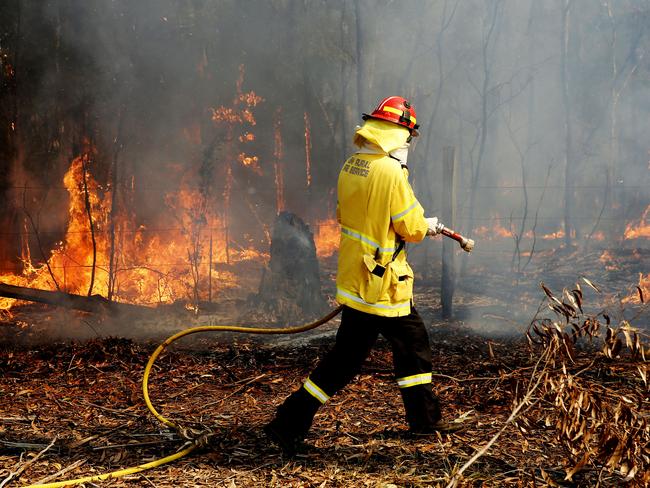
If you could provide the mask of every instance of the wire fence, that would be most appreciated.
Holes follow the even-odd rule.
[[[131,229],[120,228],[119,230],[103,229],[66,230],[63,223],[62,228],[57,230],[25,229],[21,231],[1,230],[0,236],[10,238],[40,236],[87,235],[92,233],[96,235],[109,235],[114,232],[118,236],[139,235],[184,235],[191,234],[192,229],[188,227],[139,227]],[[462,214],[467,211],[467,207],[459,206],[456,227],[461,228],[472,222],[476,227],[484,227],[492,224],[502,226],[509,223],[536,222],[543,226],[550,222],[559,224],[558,217],[548,216],[495,215],[469,217]],[[565,185],[484,185],[473,188],[479,190],[488,190],[507,191],[528,189],[529,190],[566,189]],[[609,187],[602,185],[573,185],[568,189],[577,190],[636,190],[649,189],[648,185],[613,184]],[[143,269],[148,267],[171,268],[185,268],[198,265],[208,265],[207,259],[205,262],[147,263],[131,265],[130,269]],[[25,185],[23,186],[4,186],[4,191],[70,191],[62,186],[41,186]],[[622,222],[620,217],[603,216],[599,218],[592,216],[575,216],[570,219],[575,222]],[[476,255],[512,255],[515,249],[487,249],[479,247],[472,252]],[[136,188],[138,192],[166,192],[173,191],[167,187],[146,185]],[[210,233],[218,235],[223,234],[226,225],[217,227],[211,226],[200,226],[202,235]],[[74,264],[67,264],[63,266],[51,266],[52,269],[77,268],[85,268],[92,269],[92,265]],[[513,240],[514,236],[495,235],[490,233],[488,228],[487,233],[482,234],[484,239],[490,240],[496,237]],[[331,221],[318,221],[310,224],[312,228],[318,229],[332,225]],[[543,241],[542,236],[548,232],[537,230],[538,244]],[[634,225],[640,222],[637,218],[628,218],[628,223]],[[0,272],[14,272],[15,268],[0,268]],[[190,190],[200,191],[199,187],[183,187],[184,191]],[[108,265],[96,264],[97,269],[108,269]],[[521,254],[526,255],[531,251],[521,249]],[[465,186],[457,190],[471,190],[471,187]],[[537,248],[535,252],[546,250]]]
[[[473,221],[478,223],[487,222],[509,222],[514,221],[519,222],[523,221],[530,222],[559,222],[557,217],[541,217],[529,216],[525,217],[519,216],[497,216],[477,217],[470,218],[466,216],[456,216],[456,222],[468,222]],[[124,229],[116,230],[115,233],[120,235],[137,234],[154,234],[189,233],[192,229],[183,227],[150,228],[144,227],[135,229]],[[23,231],[10,231],[0,232],[0,236],[50,235],[59,235],[63,233],[72,235],[81,234],[90,234],[91,230],[76,230],[72,231],[52,230],[27,230]],[[580,222],[594,222],[597,220],[603,222],[621,222],[621,217],[589,217],[573,216],[570,220]],[[217,234],[224,232],[225,227],[205,227],[201,226],[201,232],[210,232]],[[328,227],[332,224],[326,220],[319,221],[308,224],[312,227]],[[94,229],[93,234],[109,234],[113,231],[109,229]],[[627,222],[631,224],[638,223],[638,219],[632,218]]]
[[[191,263],[189,262],[179,263],[160,263],[134,264],[125,268],[117,268],[117,273],[138,270],[149,270],[155,273],[163,275],[167,274],[160,270],[164,268],[183,268],[188,269],[196,267],[198,265],[209,266],[208,262]],[[504,256],[511,257],[516,251],[514,248],[510,249],[487,249],[475,247],[472,251],[471,255],[484,256]],[[64,266],[56,266],[50,265],[51,270],[76,269],[81,268],[91,270],[93,265],[72,264]],[[0,267],[0,273],[15,274],[19,266],[13,267]],[[541,252],[557,249],[556,245],[542,248],[533,250],[533,257],[537,254]],[[598,252],[604,252],[608,250],[617,250],[621,247],[615,246],[594,249]],[[516,254],[520,254],[523,258],[527,258],[531,250],[529,249],[522,249]],[[108,273],[108,265],[103,265],[97,264],[94,269],[99,269]],[[240,265],[241,261],[232,261],[231,264],[234,268]],[[213,261],[212,265],[218,264],[223,265],[225,261]],[[218,274],[219,270],[213,270],[214,275]],[[35,267],[45,266],[45,264],[40,264]],[[462,251],[457,251],[461,256]],[[168,272],[172,275],[172,270]],[[330,258],[337,254],[333,254]]]

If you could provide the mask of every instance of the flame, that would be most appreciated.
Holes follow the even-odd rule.
[[[649,302],[650,292],[650,273],[644,274],[640,272],[638,286],[642,291],[645,303]],[[634,290],[629,296],[622,299],[622,303],[642,303],[639,295],[638,290]]]
[[[239,95],[239,101],[243,103],[249,107],[254,107],[260,103],[264,101],[264,100],[261,96],[257,96],[253,91],[247,93],[243,93]]]
[[[316,223],[316,232],[314,235],[314,239],[318,256],[323,258],[331,256],[338,250],[340,239],[340,227],[335,217]]]
[[[493,215],[492,218],[495,224],[477,227],[474,231],[474,234],[479,237],[486,239],[491,239],[501,237],[512,237],[512,231],[502,226],[501,222],[501,218],[497,215]]]
[[[640,219],[638,224],[634,225],[632,224],[628,224],[624,233],[625,239],[646,238],[650,238],[650,224],[648,221],[648,215],[650,212],[650,204],[645,210]]]
[[[558,231],[542,235],[540,239],[546,240],[550,240],[561,239],[565,237],[565,231],[562,229],[558,230]]]
[[[242,124],[246,122],[252,126],[256,126],[256,120],[251,109],[264,101],[263,97],[259,96],[253,91],[246,92],[244,93],[242,89],[245,75],[244,65],[239,65],[239,76],[236,83],[236,95],[230,106],[221,106],[211,109],[212,113],[212,120],[215,122],[225,122],[231,124]]]
[[[252,109],[264,101],[263,97],[257,95],[254,91],[244,92],[242,90],[244,79],[245,70],[243,65],[239,66],[239,76],[236,83],[236,95],[230,106],[223,105],[216,108],[212,108],[212,119],[215,124],[226,124],[228,132],[227,141],[233,141],[233,134],[235,126],[247,124],[251,126],[256,126],[256,121]],[[251,169],[259,175],[263,174],[262,170],[259,164],[259,157],[240,152],[236,160],[243,165]],[[248,131],[244,131],[237,136],[237,140],[242,144],[246,144],[255,140],[255,135]]]
[[[615,258],[609,250],[605,250],[599,258],[600,262],[605,265],[605,269],[609,271],[618,269]]]
[[[66,291],[79,294],[98,293],[106,296],[108,291],[104,257],[107,251],[108,240],[105,232],[107,224],[107,210],[110,206],[110,193],[104,199],[99,196],[99,186],[88,172],[92,162],[90,152],[74,159],[64,177],[64,184],[69,194],[68,225],[65,238],[52,252],[46,265],[34,266],[26,239],[23,242],[22,258],[24,271],[21,275],[1,275],[0,280],[4,283],[46,289]],[[0,302],[3,309],[9,308],[16,300],[5,299]],[[92,217],[92,232],[90,225]]]
[[[208,189],[196,190],[198,168],[186,172],[180,180],[179,189],[166,195],[165,202],[170,211],[162,214],[153,226],[137,225],[135,212],[122,207],[134,208],[133,196],[137,190],[135,179],[131,179],[129,187],[121,189],[128,194],[120,199],[122,206],[112,205],[114,188],[103,188],[96,182],[91,173],[94,150],[86,140],[83,155],[74,158],[63,181],[69,195],[68,221],[65,237],[55,248],[45,263],[33,264],[29,245],[27,221],[21,231],[23,273],[0,275],[0,281],[20,286],[63,291],[79,294],[99,294],[117,301],[144,304],[170,303],[180,299],[194,310],[200,301],[212,298],[212,292],[237,287],[241,277],[217,264],[268,260],[269,256],[255,248],[250,237],[247,244],[241,245],[234,240],[230,231],[230,201],[234,181],[233,164],[238,163],[261,175],[260,157],[235,149],[235,144],[246,144],[256,140],[249,128],[256,125],[254,109],[265,100],[252,91],[243,92],[245,69],[241,64],[236,85],[236,94],[229,106],[223,105],[211,109],[213,123],[225,128],[227,144],[223,194],[211,195]],[[284,209],[283,149],[281,135],[280,112],[278,108],[275,123],[275,143],[274,160],[278,210]],[[197,145],[202,143],[201,124],[195,123],[184,128],[182,134],[187,141]],[[0,309],[9,309],[16,300],[0,299]],[[208,62],[205,58],[198,69],[202,71]],[[179,171],[185,165],[177,165]]]
[[[233,124],[242,122],[242,118],[233,108],[222,106],[216,108],[212,108],[212,120],[215,122],[224,122]]]
[[[256,121],[251,110],[247,109],[245,109],[241,111],[243,121],[249,122],[248,123],[253,126],[256,125]]]
[[[259,158],[256,156],[249,156],[244,153],[239,153],[237,160],[243,165],[250,168],[254,172],[259,175],[263,174],[262,170],[259,164]]]
[[[112,195],[110,191],[103,191],[90,173],[92,158],[87,154],[74,159],[64,177],[64,183],[69,195],[68,222],[64,240],[58,244],[45,264],[33,265],[27,244],[23,249],[23,274],[1,274],[0,282],[34,288],[65,291],[85,295],[89,293],[110,297],[117,301],[142,304],[170,303],[180,299],[194,303],[207,299],[207,289],[217,291],[238,286],[238,278],[234,272],[215,268],[214,264],[231,261],[268,260],[268,254],[261,253],[250,245],[230,249],[223,215],[214,214],[206,197],[200,191],[183,188],[166,196],[165,202],[176,220],[162,224],[160,229],[137,226],[133,215],[122,212],[114,216],[110,214]],[[110,219],[113,218],[116,245],[111,256]],[[0,309],[9,309],[17,300],[0,298]]]

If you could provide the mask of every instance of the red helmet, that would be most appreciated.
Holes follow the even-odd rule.
[[[391,96],[382,100],[374,111],[369,115],[364,113],[362,116],[363,120],[370,118],[383,120],[395,123],[409,129],[413,137],[419,135],[417,130],[420,126],[416,122],[416,114],[415,110],[405,98],[397,96]]]

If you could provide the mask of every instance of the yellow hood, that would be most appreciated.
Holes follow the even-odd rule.
[[[409,135],[409,130],[396,124],[376,119],[367,119],[363,126],[356,130],[354,138],[354,144],[361,148],[364,145],[365,141],[378,146],[387,154],[405,145]]]

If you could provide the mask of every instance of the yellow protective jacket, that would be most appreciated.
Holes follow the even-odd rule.
[[[428,227],[422,207],[416,198],[408,181],[408,170],[387,154],[404,144],[409,131],[392,123],[369,119],[358,132],[354,142],[361,145],[369,143],[379,149],[374,153],[364,152],[363,148],[346,161],[339,175],[337,216],[341,227],[341,237],[339,250],[336,299],[339,303],[364,312],[387,317],[405,316],[410,313],[413,285],[413,272],[407,261],[406,253],[403,249],[393,258],[401,240],[409,242],[419,242],[425,237]]]

